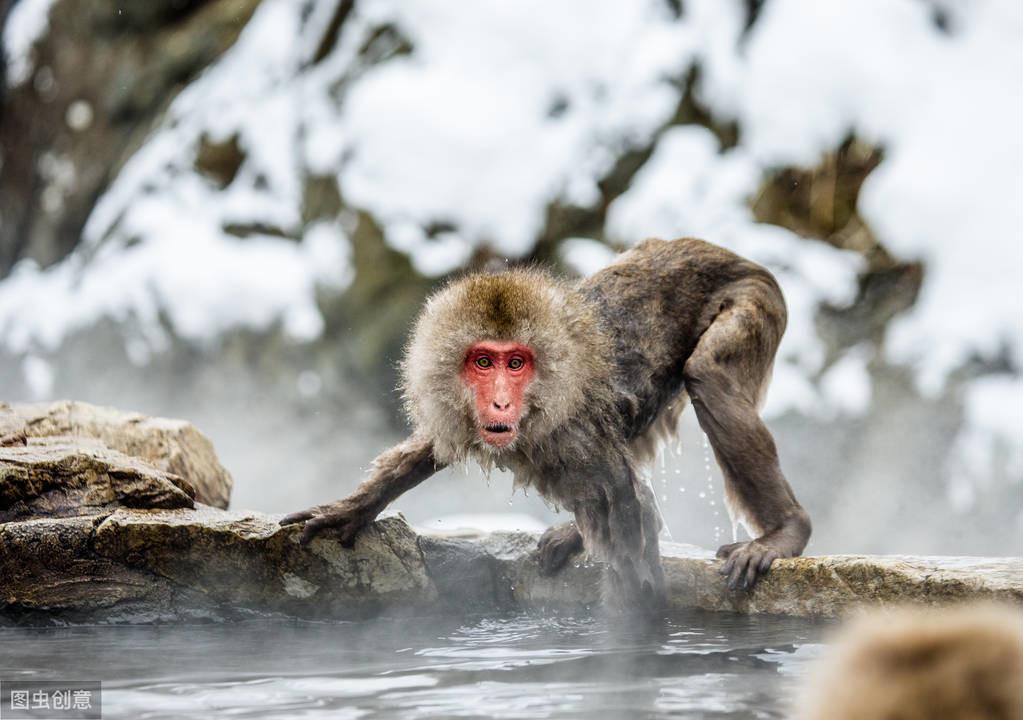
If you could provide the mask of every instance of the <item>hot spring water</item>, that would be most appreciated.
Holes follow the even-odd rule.
[[[277,620],[186,626],[82,626],[55,628],[0,628],[0,680],[102,680],[104,719],[183,718],[399,718],[458,717],[533,718],[560,717],[614,718],[649,717],[781,718],[809,660],[819,655],[825,625],[797,619],[692,612],[673,616],[655,630],[630,628],[623,620],[526,614],[506,616],[380,620],[364,623],[317,623]]]

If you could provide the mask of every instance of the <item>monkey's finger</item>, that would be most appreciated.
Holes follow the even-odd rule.
[[[319,529],[310,522],[304,528],[300,540],[302,546],[308,545],[319,531]]]
[[[716,556],[718,558],[726,558],[732,555],[737,548],[745,543],[733,543],[721,546],[717,551]]]
[[[322,530],[339,524],[345,520],[340,516],[323,515],[314,518],[308,521],[305,525],[301,539],[301,544],[306,545]]]
[[[722,557],[726,558],[722,566],[718,571],[722,575],[729,576],[732,572],[737,562],[739,562],[745,547],[747,543],[735,543],[721,547],[718,552],[718,557]]]
[[[738,558],[738,554],[733,552],[718,570],[718,574],[725,576],[730,575],[735,564]]]
[[[287,515],[279,521],[279,525],[284,526],[306,521],[314,517],[314,510],[306,510],[293,513]]]
[[[365,526],[366,522],[360,518],[343,517],[343,523],[339,535],[339,539],[342,547],[349,548],[354,547],[356,538]]]
[[[773,561],[779,557],[778,553],[772,550],[767,552],[760,561],[759,566],[759,570],[762,572],[767,572],[773,563]]]
[[[741,580],[746,572],[747,566],[751,559],[747,553],[738,552],[733,554],[735,561],[728,577],[728,587],[733,590],[738,589]]]
[[[755,558],[751,558],[746,570],[745,576],[744,587],[748,590],[753,588],[757,581],[760,570],[760,566],[762,561],[758,562]]]

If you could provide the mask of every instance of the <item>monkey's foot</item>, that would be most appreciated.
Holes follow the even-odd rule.
[[[616,569],[613,564],[606,569],[604,602],[617,611],[628,615],[654,617],[659,615],[665,608],[667,601],[665,582],[659,563],[656,567],[636,567],[629,564]]]
[[[353,546],[358,532],[371,522],[376,516],[342,502],[319,506],[285,516],[279,523],[283,526],[292,524],[305,523],[301,541],[303,545],[308,544],[322,529],[337,528],[340,542],[343,547],[349,548]]]
[[[562,525],[549,528],[542,536],[538,543],[539,561],[540,570],[542,575],[552,575],[565,566],[570,557],[583,549],[583,542],[582,537],[575,523],[570,522]]]
[[[727,576],[728,587],[733,590],[741,588],[749,590],[753,588],[756,583],[769,569],[774,560],[784,556],[782,552],[759,541],[754,541],[732,543],[720,547],[717,552],[717,557],[726,560],[718,571],[722,575]]]

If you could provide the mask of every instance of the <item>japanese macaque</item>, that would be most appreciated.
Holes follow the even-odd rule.
[[[447,464],[469,460],[514,471],[517,484],[534,487],[549,501],[572,512],[576,522],[548,530],[539,543],[541,569],[554,573],[580,546],[606,564],[609,595],[614,605],[658,607],[665,592],[657,542],[662,523],[651,491],[637,471],[654,458],[659,444],[674,433],[688,396],[724,475],[727,506],[756,539],[723,546],[718,552],[730,588],[751,587],[776,559],[801,554],[812,528],[780,468],[774,440],[757,413],[786,323],[786,308],[778,284],[767,270],[720,247],[696,239],[646,240],[591,277],[574,284],[530,268],[492,274],[473,274],[451,283],[428,300],[414,328],[402,365],[403,388],[413,432],[409,439],[379,456],[368,479],[347,499],[285,516],[283,524],[304,522],[303,542],[327,528],[336,528],[345,546],[391,502]]]
[[[944,609],[902,608],[892,611],[874,611],[848,624],[836,639],[831,653],[810,676],[796,717],[808,720],[1023,720],[1023,613],[1019,609],[994,606],[964,606]]]

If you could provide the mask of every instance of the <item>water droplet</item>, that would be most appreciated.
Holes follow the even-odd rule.
[[[702,499],[706,497],[706,493],[702,491],[701,491],[698,496]]]

